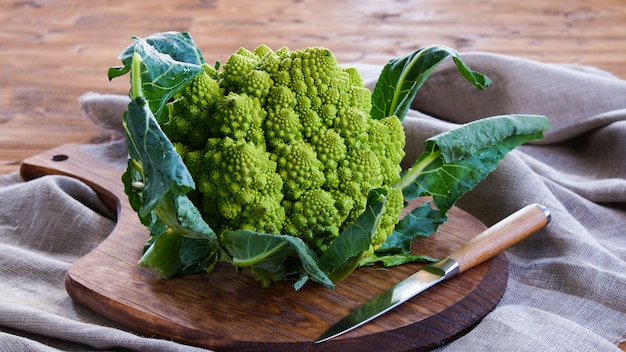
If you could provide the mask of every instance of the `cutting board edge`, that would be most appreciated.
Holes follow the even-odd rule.
[[[97,289],[87,287],[83,283],[92,283],[82,278],[74,276],[71,267],[66,274],[65,280],[67,292],[74,301],[115,322],[120,324],[141,335],[162,337],[168,339],[173,339],[179,342],[202,347],[232,350],[260,351],[277,349],[295,351],[324,350],[333,343],[313,345],[313,341],[251,341],[233,340],[225,336],[209,334],[204,331],[195,331],[187,325],[173,327],[171,322],[157,312],[149,311],[134,303],[129,307],[124,300],[118,301],[106,296],[107,292],[99,293]],[[82,173],[93,174],[93,169],[85,168],[86,162],[79,163],[79,167],[73,167],[75,161],[88,156],[82,151],[78,145],[64,145],[58,148],[36,156],[24,162],[22,166],[22,176],[26,180],[50,174],[59,174],[77,178],[87,183],[94,188],[112,210],[117,210],[118,222],[131,218],[125,216],[130,208],[121,191],[119,175],[119,170],[109,170],[107,178],[98,173],[96,178],[88,177]],[[51,161],[51,156],[65,154],[71,157],[64,162]],[[394,334],[405,334],[405,328],[390,330]],[[100,187],[100,181],[106,181],[107,187]],[[72,266],[82,263],[83,258],[78,259]],[[132,223],[139,223],[135,216]],[[363,341],[362,336],[354,340]],[[481,319],[485,315],[481,314],[477,320]],[[110,235],[103,243],[109,241]],[[375,333],[364,336],[378,335]],[[494,308],[496,303],[488,309]],[[85,257],[90,257],[90,252]],[[480,222],[481,227],[485,226]]]
[[[489,266],[488,274],[484,276],[479,285],[482,293],[481,297],[486,296],[487,304],[475,304],[472,309],[467,309],[467,298],[458,302],[440,314],[433,315],[421,321],[392,330],[353,338],[331,340],[322,344],[315,344],[311,341],[293,341],[285,342],[232,340],[202,331],[174,325],[162,318],[155,319],[155,315],[149,314],[138,308],[110,298],[91,289],[81,283],[81,279],[73,276],[71,266],[65,277],[66,290],[72,299],[99,314],[143,335],[166,339],[174,338],[180,343],[220,350],[266,351],[287,348],[291,351],[335,351],[339,348],[348,349],[366,345],[373,348],[377,346],[384,348],[384,342],[393,337],[395,346],[406,344],[407,350],[415,350],[416,342],[415,336],[419,336],[426,331],[431,338],[427,341],[421,340],[419,350],[425,351],[445,345],[463,336],[474,328],[490,312],[495,308],[504,294],[508,277],[508,270],[503,270],[502,267],[508,268],[508,261],[503,253],[482,264]],[[458,311],[471,310],[473,315],[459,318]],[[108,304],[89,304],[89,302],[108,302]],[[497,290],[489,295],[489,288]],[[431,326],[445,326],[437,330]],[[100,298],[94,300],[94,294]]]
[[[175,336],[182,343],[190,343],[194,341],[193,345],[213,345],[217,346],[225,345],[224,339],[218,335],[207,333],[197,329],[193,329],[175,324],[160,316],[148,312],[131,302],[123,302],[118,300],[112,299],[108,296],[88,287],[83,283],[88,281],[74,276],[72,270],[72,265],[65,274],[64,282],[65,288],[69,296],[76,302],[100,315],[141,335],[166,339],[171,339]],[[168,334],[163,332],[168,330]],[[181,335],[185,338],[180,339]]]
[[[215,349],[221,351],[237,350],[254,351],[267,351],[287,349],[292,352],[305,351],[311,351],[315,341],[288,341],[284,342],[264,341],[235,340],[186,326],[175,324],[163,317],[156,319],[154,314],[150,314],[135,304],[112,299],[106,295],[90,288],[82,283],[86,281],[74,276],[70,267],[65,276],[65,287],[68,294],[74,301],[102,316],[133,331],[138,334],[155,338],[171,340],[192,346]]]

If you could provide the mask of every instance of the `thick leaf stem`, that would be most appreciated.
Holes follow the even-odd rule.
[[[131,90],[130,95],[131,99],[135,99],[143,97],[141,74],[142,57],[138,53],[134,53],[132,57],[131,76]]]
[[[401,95],[402,91],[401,86],[408,80],[408,76],[410,72],[410,69],[403,69],[401,74],[396,83],[394,91],[393,98],[391,102],[390,107],[387,112],[387,116],[393,114],[396,110],[397,106],[401,100]],[[404,66],[411,68],[422,56],[427,51],[432,48],[432,46],[423,48],[413,57],[409,63]]]
[[[425,156],[422,160],[415,164],[410,168],[407,171],[402,177],[394,186],[394,188],[403,189],[408,186],[412,184],[415,180],[423,171],[426,167],[436,160],[441,156],[441,152],[438,148],[429,154]]]
[[[173,200],[167,197],[164,197],[155,208],[154,210],[158,217],[166,226],[184,237],[200,239],[206,238],[207,237],[181,225],[177,215],[177,208]]]
[[[173,276],[181,269],[183,265],[180,259],[180,250],[182,241],[182,237],[173,231],[169,230],[158,236],[139,260],[139,266],[146,268],[156,273],[163,278],[169,278]]]
[[[288,243],[283,242],[278,245],[274,247],[270,250],[263,252],[256,256],[252,257],[248,257],[244,259],[232,257],[232,261],[233,265],[240,267],[252,266],[257,263],[262,261],[271,256],[278,251]]]

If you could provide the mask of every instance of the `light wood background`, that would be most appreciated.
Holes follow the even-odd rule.
[[[386,1],[364,0],[244,0],[240,1],[212,0],[131,1],[37,0],[1,0],[0,5],[0,174],[16,170],[24,158],[67,142],[97,142],[107,138],[107,134],[84,117],[78,109],[77,98],[88,90],[103,93],[126,93],[128,88],[127,76],[109,82],[106,73],[108,66],[120,64],[116,57],[131,42],[129,38],[134,35],[144,37],[159,31],[190,31],[209,62],[221,61],[240,46],[252,48],[263,42],[275,49],[284,46],[294,49],[316,45],[329,47],[341,62],[382,63],[427,45],[444,44],[461,51],[490,51],[549,62],[564,62],[598,66],[626,80],[626,3],[622,0],[566,0],[555,2],[540,0],[506,0],[502,1],[464,0],[404,0]]]
[[[626,3],[622,0],[564,0],[560,1],[520,0],[402,0],[386,1],[364,0],[244,0],[240,1],[208,0],[131,1],[127,0],[88,1],[80,0],[1,0],[0,5],[0,174],[18,170],[23,159],[59,145],[71,142],[97,142],[107,140],[108,134],[85,118],[78,109],[77,98],[87,91],[125,94],[128,89],[127,77],[108,82],[106,71],[109,66],[118,64],[117,55],[128,45],[132,35],[143,37],[159,31],[190,31],[209,62],[222,61],[240,46],[252,48],[263,42],[275,49],[284,46],[294,49],[316,45],[329,47],[341,62],[382,63],[427,45],[444,44],[461,51],[489,51],[549,62],[564,62],[596,66],[626,80]]]

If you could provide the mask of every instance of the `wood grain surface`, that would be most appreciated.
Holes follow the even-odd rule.
[[[623,0],[569,0],[554,2],[539,0],[513,1],[398,0],[392,1],[358,0],[321,0],[265,1],[174,0],[163,2],[116,0],[103,1],[65,0],[2,0],[0,4],[0,174],[17,170],[23,159],[65,143],[99,141],[107,139],[108,134],[85,118],[78,109],[77,98],[87,91],[126,94],[129,83],[123,78],[109,82],[106,73],[108,66],[120,64],[116,57],[129,43],[132,35],[144,37],[159,31],[190,31],[209,61],[221,60],[241,46],[250,48],[264,42],[274,48],[285,46],[295,49],[317,44],[332,49],[341,62],[363,62],[380,64],[426,45],[444,44],[462,51],[490,51],[549,62],[563,62],[597,66],[626,80],[626,7]]]
[[[91,186],[117,215],[117,225],[111,234],[94,250],[72,264],[66,276],[66,288],[73,300],[148,337],[154,335],[193,345],[221,351],[362,351],[364,345],[372,350],[399,351],[429,349],[441,345],[466,333],[499,302],[507,286],[508,269],[505,257],[500,255],[428,290],[381,317],[351,332],[321,344],[313,344],[314,340],[332,324],[359,306],[418,270],[421,264],[409,264],[392,268],[370,267],[358,269],[332,291],[312,281],[296,292],[290,282],[279,282],[266,289],[244,272],[235,273],[232,266],[222,263],[211,272],[164,280],[136,265],[149,234],[128,204],[120,179],[121,172],[91,158],[75,144],[68,144],[24,160],[21,170],[22,177],[27,180],[49,174],[61,174],[79,178]],[[477,219],[457,208],[449,210],[449,220],[430,238],[415,241],[413,251],[437,258],[443,258],[486,229]]]

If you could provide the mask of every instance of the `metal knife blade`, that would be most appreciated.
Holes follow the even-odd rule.
[[[551,219],[551,214],[545,206],[538,204],[531,204],[515,212],[486,230],[480,234],[446,258],[436,263],[427,265],[420,270],[355,310],[333,325],[318,338],[314,343],[320,343],[331,339],[354,329],[380,316],[420,293],[442,281],[448,279],[485,261],[534,233],[548,224]]]

